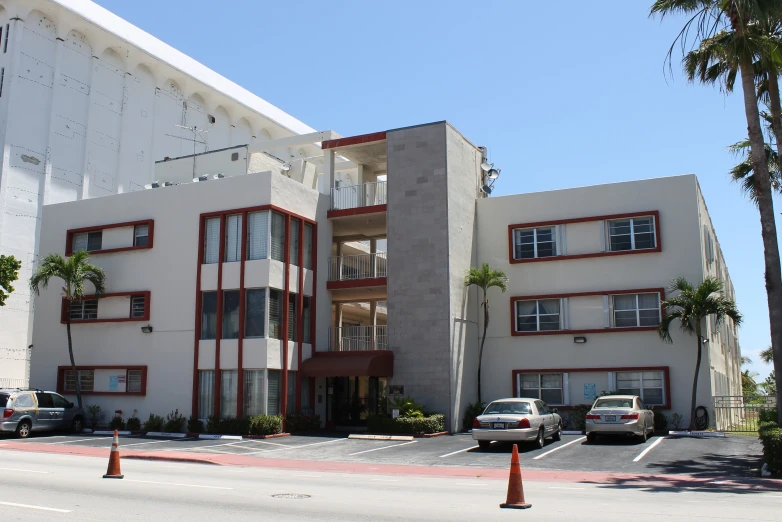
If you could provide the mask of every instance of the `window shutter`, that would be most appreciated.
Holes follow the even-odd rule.
[[[569,330],[569,314],[568,305],[569,301],[568,298],[562,298],[560,304],[561,313],[560,315],[561,321],[560,328],[563,330]]]
[[[248,260],[266,259],[268,256],[268,211],[263,211],[249,214],[248,219]]]
[[[277,339],[281,339],[281,293],[279,290],[271,289],[269,293],[269,337]]]
[[[226,216],[226,237],[225,262],[231,262],[240,261],[241,257],[241,240],[240,240],[242,233],[241,215],[238,214]]]
[[[290,261],[291,265],[299,266],[298,265],[300,234],[299,219],[292,219],[290,223]]]
[[[610,296],[606,295],[602,295],[603,301],[604,325],[605,328],[610,328],[611,324]]]
[[[268,399],[268,404],[267,411],[268,415],[278,415],[280,407],[280,394],[279,396],[280,388],[280,370],[268,370],[268,378],[267,382],[268,386],[268,391],[267,395]]]
[[[304,250],[304,268],[312,270],[313,264],[312,259],[313,237],[313,225],[309,223],[304,223],[304,234],[303,236],[304,242],[303,246]]]
[[[563,405],[570,405],[569,384],[569,373],[562,373],[563,389]]]
[[[616,379],[615,372],[607,372],[608,376],[608,392],[612,392],[616,391]]]
[[[566,225],[562,224],[557,227],[558,233],[557,244],[557,248],[556,255],[567,255],[567,246],[566,229]]]
[[[210,218],[205,221],[205,227],[204,264],[210,264],[219,262],[220,218]]]
[[[604,253],[607,249],[606,232],[606,225],[605,221],[600,220],[598,223],[600,234],[599,238],[600,242],[600,251]]]

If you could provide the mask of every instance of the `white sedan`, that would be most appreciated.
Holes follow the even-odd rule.
[[[617,435],[638,436],[642,442],[646,442],[650,434],[654,433],[654,415],[652,410],[647,408],[640,397],[632,395],[615,395],[598,398],[586,416],[586,434],[589,442],[594,442],[598,434],[605,435]]]
[[[520,442],[533,441],[537,448],[544,448],[545,439],[549,437],[556,441],[561,440],[562,420],[556,409],[549,408],[542,400],[531,398],[509,398],[491,402],[482,413],[473,421],[472,438],[477,441],[481,449],[487,449],[492,441],[513,442]]]

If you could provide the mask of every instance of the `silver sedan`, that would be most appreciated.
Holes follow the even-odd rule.
[[[598,434],[638,436],[644,443],[648,438],[654,431],[654,416],[652,410],[647,408],[640,397],[631,395],[615,395],[598,398],[586,416],[586,433],[588,442],[594,442]]]
[[[472,436],[478,443],[481,449],[487,449],[492,441],[515,442],[533,441],[537,448],[544,448],[545,439],[549,437],[556,441],[561,440],[562,422],[556,409],[549,408],[542,400],[531,398],[510,398],[491,402],[486,408],[473,422]]]

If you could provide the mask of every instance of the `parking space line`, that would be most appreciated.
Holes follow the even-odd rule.
[[[169,442],[171,442],[171,440],[159,440],[155,441],[151,441],[138,443],[126,444],[121,444],[120,447],[125,447],[141,445],[154,444]]]
[[[50,474],[52,472],[46,471],[30,470],[0,467],[0,470],[7,471],[14,471],[28,473]]]
[[[439,458],[449,457],[450,456],[469,451],[474,449],[479,448],[479,444],[471,447],[449,453],[448,454],[440,455]]]
[[[167,451],[194,451],[211,448],[225,446],[230,446],[237,445],[249,442],[249,438],[248,440],[237,441],[228,443],[217,444],[204,446],[183,448],[175,448]]]
[[[648,453],[655,447],[661,443],[665,437],[660,437],[652,444],[645,449],[634,459],[633,458],[633,462],[637,462],[639,461]]]
[[[164,485],[179,486],[183,487],[206,488],[211,489],[230,490],[234,489],[231,487],[213,486],[192,484],[174,483],[141,480],[127,479],[126,482],[131,482],[153,484]]]
[[[271,445],[275,446],[288,447],[292,447],[291,445],[283,444],[279,443],[269,442],[261,440],[257,440],[253,439],[251,441],[255,443]]]
[[[111,439],[108,436],[104,437],[94,437],[83,439],[70,440],[48,443],[44,443],[50,445],[63,444],[75,442],[89,441],[96,440],[109,440]]]
[[[251,452],[243,455],[251,455],[279,451],[296,449],[337,442],[349,440],[345,438],[340,439],[334,439],[327,441],[314,443],[295,446],[293,445],[288,445],[284,448],[278,448],[266,450]]]
[[[6,502],[0,501],[0,505],[30,509],[46,511],[61,513],[70,513],[71,510],[60,509],[41,506],[30,505],[17,503]]]
[[[562,445],[561,445],[546,452],[533,458],[533,460],[537,460],[566,447],[586,439],[586,435],[579,438]]]
[[[378,451],[385,449],[393,448],[405,445],[416,443],[418,441],[408,441],[410,442],[405,442],[398,444],[391,445],[357,452],[349,454],[348,456],[358,455],[371,452]]]

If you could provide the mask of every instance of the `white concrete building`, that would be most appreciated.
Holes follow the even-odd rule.
[[[26,378],[29,330],[32,318],[31,298],[25,284],[36,265],[43,205],[136,191],[153,181],[155,161],[239,145],[258,146],[266,141],[314,131],[310,127],[143,31],[88,0],[0,0],[0,146],[3,152],[0,168],[0,252],[20,258],[22,267],[16,289],[0,312],[0,383]],[[287,162],[317,152],[316,146],[277,149],[273,154]]]
[[[444,121],[343,139],[326,132],[269,142],[265,148],[309,140],[321,143],[321,154],[295,165],[247,148],[231,149],[158,164],[160,188],[44,207],[40,254],[86,248],[106,272],[109,295],[71,310],[76,358],[88,399],[110,411],[164,414],[176,408],[187,414],[227,416],[308,409],[318,413],[326,425],[355,425],[379,409],[384,396],[398,394],[416,397],[428,410],[446,414],[448,430],[459,430],[466,405],[477,397],[476,372],[482,318],[477,290],[463,288],[467,269],[485,262],[509,275],[509,291],[490,290],[491,319],[483,361],[483,400],[514,396],[538,396],[565,412],[610,389],[636,393],[668,414],[680,413],[686,426],[695,360],[695,339],[674,330],[672,345],[661,342],[655,330],[662,312],[660,303],[671,280],[681,275],[696,284],[709,274],[722,279],[731,298],[734,291],[695,175],[487,198],[482,166],[486,155]],[[37,298],[31,378],[34,385],[71,393],[76,380],[68,367],[62,299],[55,284]],[[718,329],[709,324],[697,402],[709,409],[715,395],[740,395],[739,350],[735,325],[729,323]],[[332,187],[326,195],[314,187]],[[163,186],[168,178],[179,185]]]

